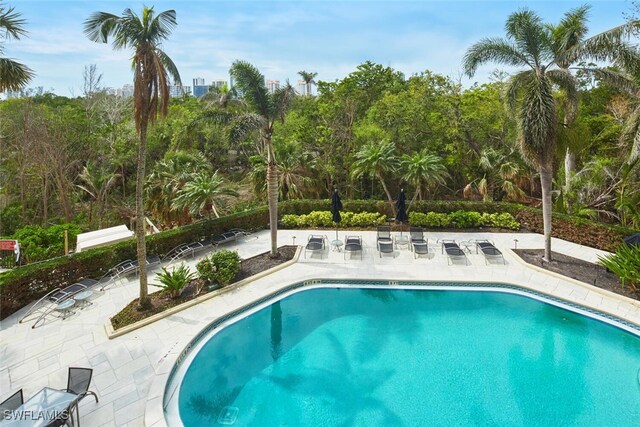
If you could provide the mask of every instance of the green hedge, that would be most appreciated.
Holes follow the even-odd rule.
[[[0,320],[55,288],[65,286],[83,278],[97,278],[102,276],[109,268],[126,259],[135,259],[136,255],[134,239],[106,247],[94,249],[67,257],[61,257],[35,264],[19,267],[0,275]],[[263,207],[220,218],[204,221],[153,235],[147,239],[148,253],[161,256],[176,246],[217,235],[231,228],[260,229],[268,228],[268,208]],[[609,226],[565,215],[553,214],[553,236],[577,243],[614,252],[621,242],[621,238],[634,232],[623,227]],[[526,230],[542,233],[542,216],[540,210],[511,203],[452,201],[420,201],[413,204],[411,211],[415,213],[444,213],[449,214],[459,211],[471,211],[490,214],[510,213]],[[279,217],[289,214],[308,214],[313,211],[330,211],[330,204],[328,200],[298,200],[279,203]],[[367,212],[392,217],[392,211],[388,202],[376,200],[348,200],[343,202],[344,210],[355,214]],[[477,216],[455,214],[457,222],[471,220]]]
[[[0,275],[0,319],[3,319],[28,304],[40,298],[53,289],[66,286],[84,278],[100,278],[112,267],[122,261],[136,258],[135,240],[131,239],[117,244],[85,251],[66,257],[61,257],[16,268]],[[268,209],[264,207],[258,209],[200,222],[176,229],[160,232],[147,238],[147,254],[162,256],[178,245],[212,237],[232,228],[241,228],[254,230],[268,228]]]

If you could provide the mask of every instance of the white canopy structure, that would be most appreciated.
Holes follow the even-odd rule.
[[[124,224],[119,226],[102,229],[77,235],[76,252],[80,252],[87,249],[97,247],[103,246],[125,240],[134,237],[134,232],[130,231]]]

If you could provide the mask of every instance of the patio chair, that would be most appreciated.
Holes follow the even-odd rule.
[[[391,227],[388,225],[379,225],[377,228],[377,241],[390,241],[392,240],[391,235]]]
[[[134,273],[138,276],[138,261],[129,259],[121,262],[107,271],[97,282],[103,284],[99,291],[104,291],[104,289],[120,280],[125,278]],[[162,259],[157,256],[151,256],[146,259],[148,269],[151,269],[158,266],[162,263]]]
[[[415,243],[419,243],[426,244],[427,242],[424,238],[424,233],[422,228],[418,227],[411,227],[410,230],[410,243],[412,247]]]
[[[420,255],[427,255],[429,254],[428,245],[428,240],[425,240],[421,241],[414,241],[412,244],[412,250],[414,254],[414,259],[418,257]]]
[[[91,381],[93,369],[89,368],[69,367],[67,387],[65,391],[79,395],[78,402],[88,395],[93,395],[95,399],[96,403],[98,403],[98,397],[95,392],[88,390]]]
[[[44,296],[39,300],[35,302],[23,317],[18,321],[21,323],[28,318],[39,314],[32,328],[34,328],[50,314],[58,311],[63,320],[66,319],[67,315],[75,304],[74,296],[79,293],[87,290],[87,286],[80,283],[75,283],[62,289],[58,288],[51,291]]]
[[[361,260],[363,255],[363,251],[362,238],[359,236],[346,236],[344,248],[344,259],[346,259],[347,252],[352,253],[356,252],[360,252],[360,258]]]
[[[383,253],[388,253],[392,254],[393,258],[395,258],[394,246],[392,240],[380,239],[377,242],[377,247],[379,254],[379,255],[381,259]]]
[[[501,259],[502,263],[506,265],[506,262],[503,255],[501,251],[494,246],[493,242],[486,240],[476,240],[476,252],[481,251],[485,258],[485,264],[488,264],[490,259]]]
[[[442,250],[443,254],[446,251],[449,266],[453,260],[458,259],[465,259],[465,265],[469,265],[468,259],[465,252],[463,251],[455,240],[447,239],[440,240],[442,246]]]
[[[326,247],[325,243],[326,241],[325,236],[319,235],[309,235],[307,243],[305,247],[305,260],[307,256],[307,251],[316,252],[320,251],[321,256],[321,260]]]
[[[0,420],[5,419],[5,414],[9,411],[14,411],[20,407],[24,402],[23,397],[23,393],[22,389],[20,389],[2,402],[0,405]]]
[[[217,236],[212,239],[212,244],[217,247],[222,244],[233,241],[238,241],[239,239],[246,238],[252,234],[251,232],[241,229],[234,228],[236,229],[231,229]],[[257,238],[259,236],[254,236]]]

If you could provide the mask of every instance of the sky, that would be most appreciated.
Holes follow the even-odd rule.
[[[69,1],[3,0],[3,4],[15,7],[26,21],[28,37],[5,42],[5,55],[27,65],[37,73],[29,87],[41,86],[60,95],[77,96],[81,94],[83,68],[96,63],[104,87],[121,87],[132,82],[130,63],[131,50],[114,51],[110,44],[99,44],[89,41],[83,33],[83,22],[96,10],[120,15],[128,7],[139,14],[143,5],[154,6],[157,11],[176,9],[178,25],[162,48],[176,63],[184,85],[191,86],[194,78],[203,77],[208,85],[214,80],[228,80],[228,70],[234,59],[246,60],[258,67],[267,79],[298,81],[300,70],[318,72],[316,80],[331,81],[344,78],[360,64],[368,60],[402,71],[407,76],[427,70],[461,80],[464,85],[488,81],[490,73],[499,67],[495,65],[482,66],[473,78],[461,77],[461,62],[467,48],[484,37],[504,37],[504,23],[509,14],[525,7],[535,11],[547,22],[557,23],[566,11],[584,4],[591,5],[589,29],[592,35],[622,24],[634,5],[629,0],[569,1],[562,0],[512,1],[499,0],[467,1],[418,0],[410,1],[321,1],[317,0],[289,1],[219,1],[151,0],[145,1]]]

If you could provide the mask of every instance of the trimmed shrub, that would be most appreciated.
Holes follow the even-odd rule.
[[[225,250],[221,250],[212,254],[210,258],[215,270],[213,273],[213,278],[222,286],[228,285],[234,279],[238,272],[240,265],[240,257],[236,251]]]
[[[64,255],[64,238],[65,230],[68,230],[68,240],[72,248],[75,245],[76,237],[82,231],[78,225],[70,223],[66,223],[45,228],[35,225],[31,225],[20,228],[14,233],[12,238],[19,241],[23,258],[29,263],[45,260],[58,256]]]
[[[448,215],[443,213],[430,212],[425,214],[420,212],[411,212],[409,215],[409,223],[413,226],[432,228],[446,227],[450,226],[451,222]]]
[[[333,228],[337,226],[332,220],[333,217],[331,211],[313,211],[308,214],[297,215],[293,214],[288,214],[284,215],[280,224],[286,228],[320,228],[318,227]],[[385,223],[386,221],[386,215],[374,212],[361,212],[357,213],[346,211],[341,213],[341,220],[337,225],[339,228],[356,227],[369,227]]]

